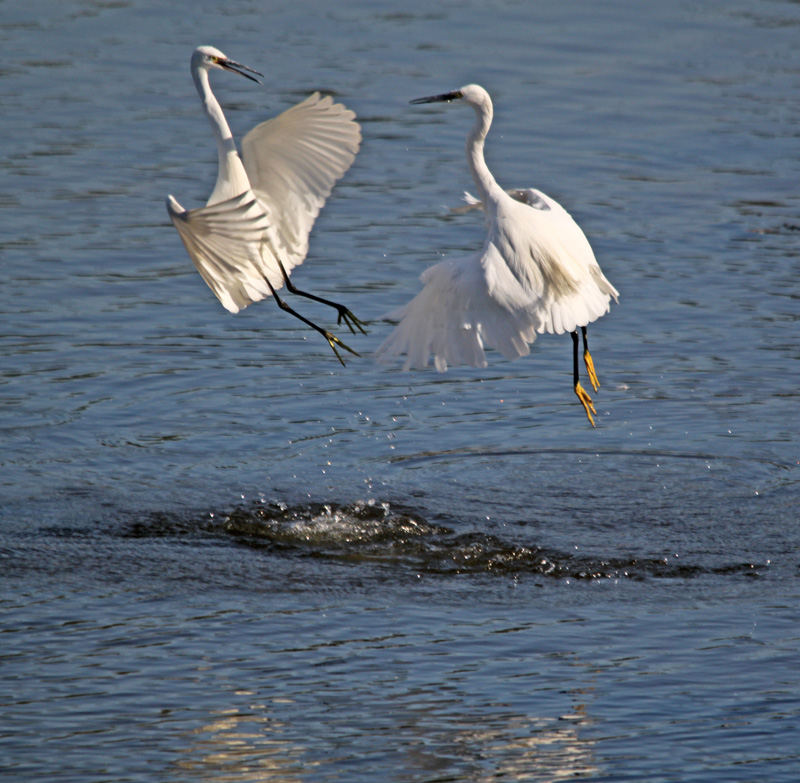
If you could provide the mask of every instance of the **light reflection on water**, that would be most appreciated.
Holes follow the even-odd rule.
[[[438,721],[429,698],[424,712],[395,706],[395,720],[407,728],[399,748],[383,751],[388,756],[397,756],[397,761],[412,774],[438,774],[443,768],[455,771],[471,781],[500,775],[512,780],[541,779],[558,780],[592,775],[598,772],[591,755],[593,742],[579,739],[577,727],[586,720],[580,705],[575,712],[553,719],[530,720],[525,716],[500,715],[488,726],[484,716],[449,715],[444,728]],[[308,772],[324,773],[326,765],[309,761],[307,749],[301,744],[282,741],[281,734],[288,728],[278,721],[265,720],[263,714],[270,705],[253,705],[256,715],[231,710],[197,732],[198,738],[187,750],[187,759],[178,763],[180,770],[199,775],[201,779],[255,781],[276,780],[300,782]],[[436,747],[447,748],[447,753],[437,753]],[[357,772],[358,763],[352,763],[353,771]]]
[[[398,13],[374,3],[258,5],[60,2],[30,4],[5,0],[0,28],[5,56],[0,93],[12,125],[3,154],[0,408],[2,415],[0,538],[3,620],[0,744],[15,779],[101,780],[204,779],[271,780],[618,779],[794,780],[793,736],[797,720],[797,351],[791,333],[798,320],[798,5],[787,2],[708,3],[699,8],[612,3],[551,6],[515,2],[408,4]],[[482,82],[495,97],[496,119],[487,143],[488,161],[505,186],[539,187],[565,205],[584,228],[622,300],[591,332],[600,381],[598,430],[590,431],[570,389],[570,339],[542,336],[529,358],[512,363],[492,355],[488,369],[406,374],[374,365],[368,357],[390,329],[377,318],[417,292],[419,272],[447,255],[471,252],[483,239],[481,216],[448,214],[470,183],[462,151],[470,113],[415,110],[407,101],[470,82]],[[166,192],[185,193],[188,207],[204,202],[214,178],[215,152],[188,73],[188,55],[198,43],[211,43],[268,74],[265,88],[222,77],[214,82],[236,136],[316,89],[332,90],[362,121],[365,146],[318,220],[297,284],[345,303],[370,323],[370,335],[352,344],[363,356],[340,368],[325,343],[265,302],[235,317],[223,312],[190,264],[163,210]]]

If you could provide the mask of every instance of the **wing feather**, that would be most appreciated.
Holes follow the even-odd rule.
[[[213,205],[185,211],[171,195],[167,200],[168,213],[198,271],[226,309],[234,314],[252,303],[271,295],[265,279],[265,275],[276,290],[283,285],[283,278],[273,252],[269,236],[271,228],[269,217],[252,192],[248,191],[238,196]]]
[[[308,236],[319,213],[335,184],[351,166],[360,147],[361,133],[353,112],[316,92],[304,101],[252,129],[242,140],[242,159],[253,191],[273,218],[273,238],[287,271],[303,262],[308,250]]]
[[[411,302],[384,317],[388,320],[395,320],[400,322],[377,350],[376,357],[380,362],[387,363],[406,353],[405,370],[427,367],[432,355],[437,371],[444,372],[449,365],[455,366],[464,364],[479,367],[487,366],[483,347],[494,347],[510,360],[529,354],[529,344],[534,342],[540,324],[536,315],[522,307],[511,308],[507,302],[499,302],[490,295],[482,263],[486,256],[484,251],[474,256],[443,261],[422,273],[423,289]]]

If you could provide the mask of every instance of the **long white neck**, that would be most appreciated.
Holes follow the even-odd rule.
[[[493,114],[491,102],[487,97],[487,103],[483,105],[472,105],[476,113],[476,122],[468,134],[466,142],[466,154],[471,173],[477,189],[480,200],[484,203],[484,208],[488,209],[492,196],[501,190],[485,161],[484,154],[484,141],[491,125]]]
[[[228,199],[240,194],[249,188],[249,181],[240,158],[231,132],[221,107],[210,87],[208,70],[204,68],[192,69],[194,82],[202,103],[203,109],[210,122],[218,148],[219,168],[217,181],[207,204],[211,205]]]

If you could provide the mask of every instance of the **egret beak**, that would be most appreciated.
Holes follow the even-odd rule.
[[[248,74],[255,74],[263,78],[263,74],[248,67],[229,59],[223,60],[219,59],[218,63],[222,68],[239,74],[260,84],[262,83],[260,80]]]
[[[449,102],[463,98],[463,93],[460,91],[453,91],[448,93],[432,96],[415,99],[410,101],[410,104],[423,104],[437,102]]]

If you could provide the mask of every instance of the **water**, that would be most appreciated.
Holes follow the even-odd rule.
[[[798,104],[800,5],[776,0],[694,4],[476,2],[310,3],[5,2],[0,3],[0,92],[7,125],[0,174],[2,504],[0,508],[0,766],[10,780],[95,781],[391,781],[500,780],[795,781],[800,771],[796,741],[800,722],[797,392],[800,247]],[[469,252],[482,241],[481,219],[446,212],[471,185],[462,152],[469,110],[408,106],[409,99],[455,88],[472,80],[491,90],[497,111],[486,154],[500,182],[540,188],[561,201],[582,224],[622,301],[590,331],[600,381],[598,428],[591,430],[572,392],[570,339],[544,336],[527,359],[510,363],[493,354],[488,368],[405,374],[367,359],[389,330],[376,318],[419,291],[418,273],[445,255]],[[190,51],[207,42],[268,75],[264,88],[222,73],[213,81],[236,136],[316,89],[333,91],[363,122],[364,148],[318,220],[297,285],[344,302],[371,324],[368,338],[342,336],[364,355],[340,368],[324,342],[266,302],[230,317],[198,277],[165,214],[165,194],[197,207],[211,191],[216,165],[212,140],[187,71]],[[331,313],[306,302],[303,311],[325,322]]]

